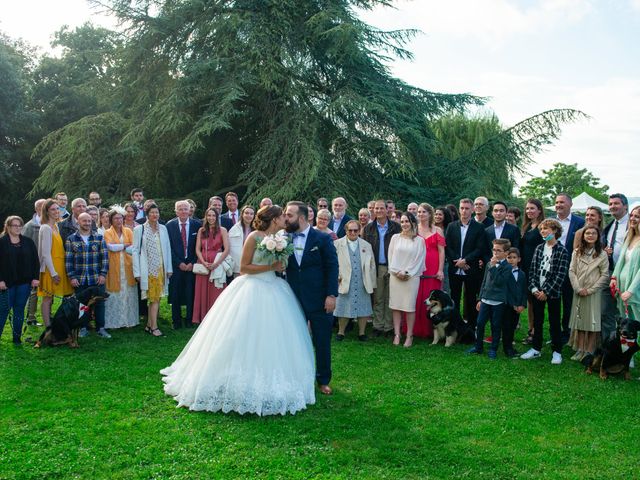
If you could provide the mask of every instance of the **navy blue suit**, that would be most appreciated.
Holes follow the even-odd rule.
[[[228,231],[233,227],[234,223],[229,213],[230,212],[227,212],[221,215],[220,216],[220,225],[226,229]],[[236,221],[236,223],[239,219],[240,212],[238,210]]]
[[[500,238],[506,239],[510,241],[512,247],[520,248],[521,237],[520,230],[515,226],[505,222]],[[492,256],[492,242],[496,239],[495,228],[495,224],[493,224],[485,229],[486,241],[487,239],[486,245],[488,249],[485,255],[485,264],[488,263]]]
[[[331,219],[328,225],[328,228],[335,232],[338,238],[342,238],[346,235],[345,226],[346,228],[346,223],[352,220],[353,218],[346,214],[345,214],[342,219],[340,226],[337,232],[334,229],[334,218]]]
[[[568,342],[570,334],[569,323],[571,314],[573,295],[574,292],[569,279],[568,274],[562,286],[562,339],[564,343]],[[577,215],[572,214],[564,246],[571,258],[576,231],[585,226],[585,220]]]
[[[338,296],[338,262],[335,248],[330,236],[311,227],[308,233],[301,263],[297,262],[295,255],[291,255],[286,272],[286,278],[302,307],[306,318],[310,322],[316,358],[316,379],[319,385],[328,385],[331,378],[331,357],[330,350],[333,316],[325,311],[325,300],[327,296]]]
[[[169,285],[169,302],[172,307],[172,319],[174,328],[180,328],[181,324],[181,306],[185,304],[187,308],[185,325],[191,325],[193,313],[193,309],[195,285],[195,278],[193,273],[182,271],[179,267],[180,263],[193,264],[197,262],[197,257],[195,252],[195,248],[198,230],[201,228],[202,224],[199,220],[192,218],[189,219],[189,227],[186,233],[187,241],[187,251],[185,256],[184,246],[182,240],[180,222],[177,217],[167,222],[166,226],[170,242],[173,272]]]

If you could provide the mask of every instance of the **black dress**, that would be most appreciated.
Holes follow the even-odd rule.
[[[544,243],[544,241],[537,227],[533,228],[530,225],[527,230],[522,236],[520,245],[521,261],[520,267],[528,276],[531,263],[533,259],[535,250],[538,245]]]

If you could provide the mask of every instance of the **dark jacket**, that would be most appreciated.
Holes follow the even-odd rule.
[[[39,257],[35,243],[28,237],[20,235],[20,247],[16,247],[11,244],[9,235],[0,236],[0,281],[4,281],[8,288],[29,283],[33,280],[39,279],[40,271]]]
[[[505,222],[500,238],[506,239],[510,241],[512,247],[520,248],[521,237],[520,230],[515,226]],[[489,261],[492,256],[492,250],[491,252],[492,242],[496,239],[495,230],[495,224],[493,224],[486,228],[485,232],[487,247],[487,251],[485,255],[485,264]]]
[[[481,288],[479,298],[503,303],[507,303],[507,291],[508,277],[513,275],[511,274],[512,269],[505,259],[494,266],[486,265],[485,270],[484,277]]]
[[[521,306],[525,307],[527,306],[528,292],[528,285],[526,275],[522,269],[518,269],[517,275],[519,280],[514,279],[513,270],[507,282],[507,304],[513,307]]]
[[[337,237],[340,238],[344,237],[346,234],[345,227],[347,223],[353,219],[352,217],[345,213],[340,224],[340,226],[337,232],[335,232]],[[334,221],[333,216],[330,222],[329,221],[328,227],[329,229],[334,230]]]
[[[576,231],[585,226],[585,220],[577,215],[571,214],[571,219],[566,239],[565,247],[570,253],[573,249],[573,245]]]
[[[461,254],[461,243],[460,220],[452,222],[448,225],[445,235],[446,245],[446,253],[449,264],[449,275],[456,274],[457,268],[453,262],[461,257],[465,259],[470,268],[466,273],[468,275],[474,275],[481,276],[481,270],[479,261],[483,260],[487,249],[486,244],[485,227],[480,223],[472,219],[469,223],[464,245],[462,245],[462,257]]]
[[[233,220],[230,215],[229,211],[228,211],[221,215],[220,216],[220,225],[226,229],[228,231],[232,228],[234,224]],[[238,210],[238,217],[240,214],[240,210]],[[236,222],[239,221],[239,218],[236,218]]]
[[[545,293],[548,298],[560,298],[562,293],[562,286],[567,276],[570,263],[570,257],[567,251],[559,241],[552,247],[551,263],[550,268],[543,285],[540,284],[540,274],[542,266],[543,255],[545,243],[541,244],[536,247],[530,269],[528,274],[529,278],[529,289],[532,293],[536,289]]]
[[[377,224],[377,219],[365,226],[363,234],[363,239],[370,243],[373,250],[375,262],[377,267],[379,263],[379,254],[380,242]],[[387,219],[388,224],[388,228],[383,240],[384,244],[385,259],[388,259],[388,251],[390,242],[393,235],[401,232],[401,228],[398,223]]]
[[[78,229],[77,224],[73,222],[73,218],[71,215],[62,221],[57,224],[59,232],[62,238],[63,244],[66,245],[66,241],[72,234],[76,233]],[[92,225],[91,230],[92,234],[97,233],[97,228],[96,224],[92,220]]]
[[[180,222],[178,218],[174,218],[166,223],[166,227],[171,249],[171,258],[173,270],[173,274],[169,283],[169,303],[174,304],[186,305],[193,302],[193,298],[195,285],[195,280],[193,272],[182,271],[179,267],[180,263],[190,264],[195,264],[197,260],[195,249],[198,230],[201,228],[202,224],[199,220],[192,218],[189,219],[189,227],[186,233],[187,241],[187,254],[185,255],[180,228]]]

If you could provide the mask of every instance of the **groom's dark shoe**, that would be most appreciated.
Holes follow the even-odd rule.
[[[332,389],[327,385],[320,385],[319,388],[320,392],[324,395],[332,395]]]

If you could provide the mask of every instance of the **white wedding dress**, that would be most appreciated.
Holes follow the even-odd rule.
[[[203,410],[268,415],[294,413],[315,402],[315,363],[313,349],[304,314],[288,283],[271,272],[238,276],[220,295],[184,349],[171,366],[162,370],[165,392],[175,398],[179,407],[184,406],[197,411]],[[255,251],[252,263],[260,265],[269,263],[262,259],[262,253]]]

